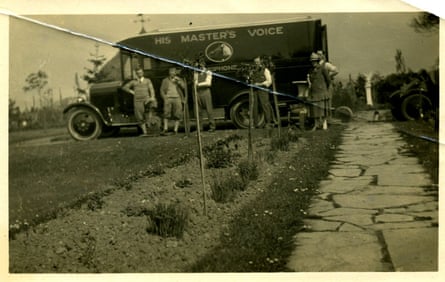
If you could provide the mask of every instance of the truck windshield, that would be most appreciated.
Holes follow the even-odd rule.
[[[124,80],[128,80],[132,79],[136,77],[135,73],[136,69],[140,68],[140,67],[144,69],[145,71],[150,70],[152,70],[153,64],[153,59],[146,57],[133,53],[121,51],[122,78]]]

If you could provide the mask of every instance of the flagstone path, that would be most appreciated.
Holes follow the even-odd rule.
[[[374,122],[350,122],[345,132],[335,160],[329,172],[329,178],[320,182],[320,194],[312,201],[305,223],[304,230],[295,235],[295,249],[287,265],[289,269],[299,272],[335,272],[364,271],[368,272],[385,271],[438,271],[438,190],[417,159],[406,150],[406,143],[390,123]]]

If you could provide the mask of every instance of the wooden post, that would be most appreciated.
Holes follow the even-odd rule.
[[[281,117],[279,112],[278,99],[276,93],[275,95],[276,90],[275,77],[273,73],[272,76],[272,89],[274,93],[273,96],[275,108],[278,128],[278,136],[280,139],[281,135]]]
[[[252,127],[254,126],[253,115],[254,99],[253,88],[254,87],[250,86],[249,97],[249,116],[248,135],[248,158],[249,162],[253,162],[253,154],[252,135]]]
[[[200,163],[201,177],[203,193],[204,215],[208,216],[207,215],[206,192],[205,185],[204,166],[204,162],[202,146],[201,133],[200,127],[199,112],[198,104],[197,89],[195,81],[193,81],[193,93],[194,107],[196,123],[197,131],[197,135],[199,150]]]
[[[188,105],[188,87],[187,80],[184,76],[185,85],[184,94],[184,104],[183,108],[184,122],[185,133],[188,138],[190,135],[190,119]]]

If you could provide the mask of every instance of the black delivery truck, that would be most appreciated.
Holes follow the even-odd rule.
[[[65,108],[64,113],[68,114],[68,130],[75,140],[88,140],[115,133],[121,127],[138,126],[133,114],[132,95],[122,91],[121,87],[128,81],[134,78],[136,68],[142,67],[146,76],[152,80],[161,110],[163,100],[158,96],[162,79],[168,75],[168,70],[171,66],[182,67],[185,78],[188,68],[183,63],[195,60],[199,57],[205,59],[207,66],[214,74],[212,86],[212,96],[216,118],[230,120],[239,128],[245,128],[249,125],[248,108],[248,97],[249,89],[239,71],[246,64],[252,64],[255,57],[264,56],[270,57],[274,65],[274,74],[280,110],[286,113],[290,105],[301,102],[297,97],[305,87],[306,74],[311,66],[309,59],[311,52],[321,50],[328,56],[327,35],[326,27],[320,19],[306,18],[294,18],[283,20],[232,26],[219,26],[162,31],[150,34],[144,34],[123,40],[114,46],[120,49],[119,55],[107,62],[103,70],[112,74],[114,80],[91,85],[88,96]],[[188,82],[189,94],[192,87],[191,81]]]

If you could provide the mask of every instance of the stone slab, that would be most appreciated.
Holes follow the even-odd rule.
[[[371,185],[366,189],[362,191],[362,194],[371,195],[375,194],[376,195],[383,194],[404,195],[410,195],[425,196],[428,194],[424,191],[423,187],[403,186],[385,186]]]
[[[335,208],[332,202],[320,199],[314,199],[311,204],[308,210],[308,213],[314,215],[318,215],[319,213],[327,211]]]
[[[338,227],[339,227],[341,223],[337,222],[323,221],[325,220],[319,220],[305,219],[304,222],[307,227],[306,229],[309,231],[317,232],[328,231],[336,231]]]
[[[409,215],[413,216],[415,221],[425,221],[438,222],[438,215],[439,217],[438,211],[427,211],[423,212],[410,212]]]
[[[358,168],[354,168],[346,167],[347,168],[339,169],[330,169],[328,173],[335,176],[346,177],[357,177],[361,174],[362,170]]]
[[[361,177],[356,177],[352,179],[337,178],[337,177],[327,181],[326,180],[321,182],[319,187],[320,191],[328,193],[345,193],[368,186],[373,180],[373,177],[369,176],[359,176]]]
[[[432,227],[432,222],[430,221],[413,221],[409,222],[402,222],[382,223],[378,223],[371,225],[365,227],[375,230],[400,230],[424,228],[428,228]]]
[[[382,170],[378,175],[378,185],[387,186],[412,186],[416,187],[423,186],[427,186],[432,184],[429,175],[422,173],[417,173],[415,174],[398,172],[397,167],[393,167],[393,169]]]
[[[338,231],[341,232],[358,232],[363,231],[363,229],[353,225],[346,223],[345,223],[341,225]]]
[[[423,228],[421,229],[389,230],[384,230],[383,235],[393,264],[396,271],[438,271],[438,228]]]
[[[437,211],[438,209],[438,205],[437,201],[431,201],[427,202],[416,204],[411,205],[407,207],[407,212],[416,212],[433,211]]]
[[[296,246],[287,264],[288,268],[294,271],[303,272],[337,272],[360,271],[387,271],[381,262],[382,257],[380,251],[381,247],[375,235],[362,232],[312,232],[310,233],[299,233],[296,237]]]
[[[365,215],[373,215],[378,213],[378,211],[376,210],[365,209],[351,208],[336,208],[331,210],[323,212],[320,213],[321,216],[329,216],[348,215],[356,215],[360,214]]]
[[[324,219],[329,220],[341,222],[350,223],[354,225],[364,226],[368,225],[373,224],[372,216],[367,214],[350,214],[348,215],[327,216],[324,217]]]
[[[421,196],[405,195],[369,195],[351,194],[346,195],[334,195],[333,200],[342,207],[356,208],[371,209],[380,209],[394,207],[398,207],[420,203],[432,201],[435,199],[432,197]]]
[[[392,170],[396,169],[398,174],[402,173],[403,174],[425,173],[425,169],[419,164],[408,164],[394,165],[386,163],[381,165],[369,167],[364,174],[369,175],[378,175],[383,172],[385,171]]]
[[[407,222],[414,221],[414,219],[412,216],[401,214],[383,214],[376,216],[375,221],[375,222],[379,223],[398,222]]]

